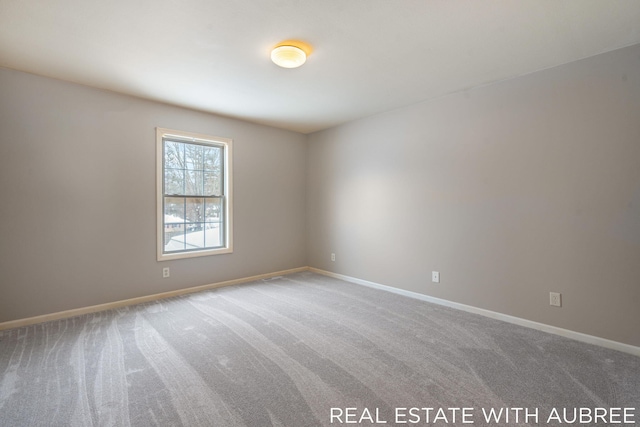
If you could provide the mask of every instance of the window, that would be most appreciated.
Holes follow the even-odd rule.
[[[174,259],[228,253],[232,252],[232,230],[231,163],[232,141],[228,139],[167,129],[157,128],[157,256],[159,261]]]

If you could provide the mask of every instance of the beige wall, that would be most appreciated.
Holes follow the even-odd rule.
[[[0,68],[0,267],[0,322],[297,267],[305,266],[305,171],[306,139],[303,135],[147,101]],[[156,126],[234,138],[234,254],[164,262],[156,262],[155,159],[155,130]],[[171,267],[171,278],[162,280],[162,267]]]
[[[638,346],[640,342],[640,44],[592,58],[375,116],[310,135],[308,157],[308,257],[310,266]],[[549,307],[549,291],[563,293],[563,308]],[[440,270],[441,284],[430,282],[430,271]],[[336,252],[336,262],[330,262],[330,252]]]
[[[0,322],[307,265],[634,345],[640,345],[640,51],[638,45],[571,64],[364,119],[307,136],[138,99],[0,68]],[[155,126],[234,138],[234,254],[158,263],[155,258]],[[548,291],[562,292],[564,306],[560,309],[548,306]],[[441,271],[441,284],[430,283],[430,270]],[[163,266],[171,267],[171,279],[160,278]],[[336,262],[330,262],[330,252],[338,254]]]

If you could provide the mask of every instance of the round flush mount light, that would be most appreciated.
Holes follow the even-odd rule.
[[[303,49],[308,47],[302,43],[284,42],[274,48],[271,53],[271,60],[277,65],[284,68],[295,68],[299,67],[305,63],[309,49]]]

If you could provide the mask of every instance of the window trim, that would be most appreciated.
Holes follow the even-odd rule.
[[[233,253],[233,219],[232,162],[232,139],[196,133],[157,127],[156,132],[156,219],[157,261],[163,261]],[[182,252],[164,253],[164,220],[163,191],[164,175],[163,140],[166,135],[176,137],[186,142],[207,143],[214,143],[224,146],[223,168],[224,172],[224,191],[225,201],[223,205],[224,211],[224,245],[219,248],[186,251]]]

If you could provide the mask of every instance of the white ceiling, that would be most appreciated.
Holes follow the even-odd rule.
[[[0,0],[0,66],[19,70],[296,131],[308,133],[351,120],[477,86],[543,69],[640,42],[640,0],[205,0]],[[282,69],[269,62],[270,49],[284,39],[301,39],[315,48],[305,65],[298,69]]]

